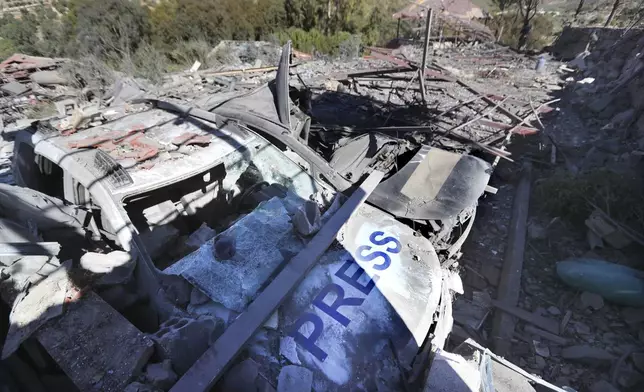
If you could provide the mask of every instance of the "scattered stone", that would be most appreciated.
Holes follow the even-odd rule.
[[[161,273],[158,276],[160,282],[165,291],[167,297],[171,299],[177,305],[183,308],[189,303],[193,290],[193,286],[181,276]]]
[[[128,384],[123,391],[124,392],[160,392],[160,390],[149,385],[144,384],[139,382],[133,382],[129,384]]]
[[[530,239],[538,240],[542,240],[546,238],[547,238],[547,229],[545,228],[541,225],[534,221],[529,222],[528,231],[528,235]]]
[[[481,270],[481,273],[486,279],[489,283],[495,286],[497,286],[500,278],[500,269],[493,265],[488,263],[483,263]]]
[[[279,317],[278,310],[275,310],[277,311],[273,312],[269,319],[268,319],[264,325],[264,329],[265,328],[276,330],[278,328],[279,322]]]
[[[608,381],[604,380],[600,380],[589,387],[588,391],[591,392],[620,392],[617,388],[613,387]]]
[[[611,332],[607,332],[602,335],[602,339],[605,344],[613,344],[617,339],[617,334]]]
[[[195,287],[191,292],[190,299],[190,304],[194,306],[203,304],[211,301],[211,299],[205,294],[202,291]]]
[[[616,358],[605,350],[599,348],[586,345],[580,345],[576,346],[572,346],[564,348],[561,353],[562,358],[581,363],[593,366],[610,366]]]
[[[250,392],[256,392],[257,390],[256,382],[259,375],[259,365],[254,360],[249,358],[235,365],[231,370],[227,372],[222,382],[222,386],[221,391]]]
[[[540,370],[542,370],[547,366],[546,362],[544,358],[540,356],[536,356],[535,359],[535,367]]]
[[[636,371],[624,371],[617,377],[617,383],[623,388],[627,390],[633,390],[634,387],[641,384],[644,379],[643,375]]]
[[[633,327],[638,325],[644,322],[644,311],[641,309],[626,307],[622,309],[622,316],[625,322],[629,325]]]
[[[550,356],[550,352],[549,347],[545,344],[541,342],[534,340],[533,341],[533,345],[535,352],[538,356],[544,357],[548,357]]]
[[[173,368],[179,375],[183,375],[224,330],[224,323],[220,320],[206,317],[197,319],[182,317],[174,317],[163,323],[158,331],[150,336],[157,344],[158,352],[161,358],[170,360]]]
[[[278,377],[277,392],[306,392],[311,391],[313,376],[311,371],[303,367],[293,365],[289,365],[282,368]]]
[[[299,206],[292,219],[295,228],[297,232],[304,236],[310,236],[316,233],[321,227],[321,218],[318,205],[312,201],[306,201],[303,205]]]
[[[600,295],[585,291],[580,295],[580,301],[584,309],[589,308],[596,310],[603,308],[604,304],[604,300]]]
[[[178,379],[177,374],[172,369],[170,360],[165,360],[161,363],[148,364],[144,376],[147,381],[153,386],[164,390],[168,390],[175,384]]]
[[[284,356],[287,360],[296,365],[301,365],[299,358],[297,353],[295,340],[290,336],[285,336],[280,339],[280,355]]]
[[[558,308],[554,306],[550,306],[547,310],[549,314],[556,316],[561,314],[561,312]]]
[[[578,334],[587,335],[591,333],[591,328],[587,325],[581,322],[575,322],[574,325],[574,327],[576,331]]]

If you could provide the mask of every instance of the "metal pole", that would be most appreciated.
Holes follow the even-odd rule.
[[[398,19],[397,28],[396,39],[399,39],[400,37],[400,32],[401,18]]]
[[[426,17],[426,26],[424,46],[423,54],[422,58],[421,69],[419,70],[420,82],[421,98],[426,105],[425,80],[425,73],[427,61],[427,56],[429,45],[429,41],[431,30],[431,26],[433,13],[432,9],[428,9]]]
[[[433,11],[432,9],[428,9],[426,17],[426,29],[425,34],[424,49],[423,53],[421,66],[424,74],[424,72],[426,68],[427,54],[429,45],[429,41],[431,30],[431,25],[432,21]]]

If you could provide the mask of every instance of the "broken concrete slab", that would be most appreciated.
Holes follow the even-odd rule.
[[[279,351],[281,356],[285,358],[293,364],[297,365],[301,365],[301,363],[298,356],[296,347],[296,343],[293,337],[290,336],[280,337],[280,346]]]
[[[150,336],[157,346],[159,355],[163,358],[171,361],[173,369],[180,375],[183,375],[193,364],[208,348],[224,330],[224,325],[222,320],[205,317],[196,319],[184,317],[173,317],[162,324],[157,332]]]
[[[27,85],[14,81],[12,82],[6,83],[1,86],[0,85],[0,90],[6,93],[14,96],[23,94],[31,90]]]
[[[63,312],[63,304],[68,288],[71,284],[69,273],[71,266],[71,260],[65,263],[46,278],[19,295],[12,308],[9,318],[9,329],[3,346],[2,359],[5,359],[15,351],[25,339],[29,337],[50,319],[60,316]]]
[[[38,84],[43,85],[65,85],[69,83],[69,82],[60,72],[56,71],[49,71],[38,71],[33,73],[29,76],[31,81]]]
[[[277,392],[306,392],[311,390],[313,379],[313,374],[309,369],[302,367],[293,365],[289,365],[282,368],[278,377]]]
[[[294,233],[290,218],[281,200],[275,197],[263,203],[252,212],[238,221],[216,239],[216,244],[223,235],[236,239],[236,252],[230,259],[222,260],[215,257],[213,242],[207,242],[197,250],[165,270],[165,274],[181,275],[213,300],[229,309],[242,312],[260,288],[285,259],[279,248],[302,249],[304,245]]]
[[[561,353],[561,357],[568,360],[594,366],[610,366],[616,358],[616,357],[603,349],[586,345],[578,345],[564,348]]]
[[[306,201],[303,205],[298,208],[293,217],[293,224],[298,233],[304,236],[310,236],[316,233],[321,228],[321,218],[318,205],[312,201]]]
[[[47,323],[37,332],[36,337],[51,356],[80,390],[91,392],[120,392],[126,389],[129,380],[139,375],[153,353],[153,342],[104,301],[96,294],[90,291],[85,293],[75,302],[70,304],[65,314]]]
[[[149,384],[163,390],[169,390],[178,378],[177,374],[172,370],[172,366],[170,360],[165,360],[161,363],[152,363],[147,365],[145,370],[144,377]]]

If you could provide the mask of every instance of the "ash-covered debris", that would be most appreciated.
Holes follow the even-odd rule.
[[[13,171],[0,160],[0,165],[27,194],[74,211],[74,220],[62,234],[46,223],[61,221],[23,196],[14,211],[28,211],[15,218],[43,239],[57,241],[75,265],[61,314],[34,334],[70,379],[85,390],[166,390],[203,376],[197,383],[227,390],[238,387],[253,390],[397,390],[426,384],[432,349],[443,349],[452,325],[452,300],[463,289],[458,273],[464,260],[464,241],[475,228],[474,219],[480,196],[498,191],[487,183],[498,164],[518,159],[507,149],[512,136],[538,133],[537,113],[553,112],[545,97],[556,76],[534,72],[534,58],[525,58],[493,45],[438,46],[430,64],[422,68],[417,50],[372,48],[365,58],[346,60],[321,59],[281,50],[267,43],[225,41],[212,51],[213,63],[166,75],[153,82],[114,75],[115,83],[95,89],[76,89],[74,82],[50,101],[57,111],[45,116],[18,110],[13,116],[29,119],[6,127],[0,159],[13,151]],[[465,334],[486,334],[482,326],[491,309],[489,295],[481,295],[473,306],[454,304],[455,319]],[[238,329],[246,338],[220,368],[232,370],[211,377],[214,344],[224,344],[219,337]],[[351,217],[343,209],[364,180],[381,172],[385,175]],[[255,320],[253,305],[272,292],[271,284],[285,274],[293,279],[278,281],[288,295],[263,307],[267,317]],[[46,89],[53,94],[51,73],[30,79],[32,91]],[[499,268],[484,268],[481,291],[501,280]],[[72,334],[80,343],[67,340],[59,328],[69,326],[71,315],[83,320]],[[320,259],[308,270],[299,270],[291,263],[299,258]],[[329,235],[329,225],[337,225],[330,245],[319,245],[320,238]],[[471,58],[485,58],[489,67],[465,66]],[[91,338],[78,338],[81,328],[93,328]],[[70,354],[76,345],[84,352],[75,359]],[[24,86],[9,85],[8,91],[24,91]],[[94,358],[101,349],[112,358]],[[254,326],[242,333],[239,322]],[[111,328],[127,338],[120,343]],[[540,354],[554,350],[537,345]],[[127,348],[136,354],[123,360]],[[6,267],[4,273],[20,275]]]

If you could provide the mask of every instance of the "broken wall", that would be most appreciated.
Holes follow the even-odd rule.
[[[580,113],[590,118],[594,118],[605,130],[612,130],[623,139],[631,137],[638,139],[644,138],[644,64],[642,60],[644,55],[644,29],[611,29],[567,28],[558,41],[574,40],[565,36],[574,37],[583,47],[580,52],[585,48],[587,43],[593,40],[590,36],[594,30],[597,39],[589,45],[589,53],[582,62],[577,62],[582,74],[576,79],[595,78],[588,83],[576,83],[572,88],[573,102],[581,107]],[[564,48],[563,43],[554,45]],[[588,38],[582,38],[587,34]]]

